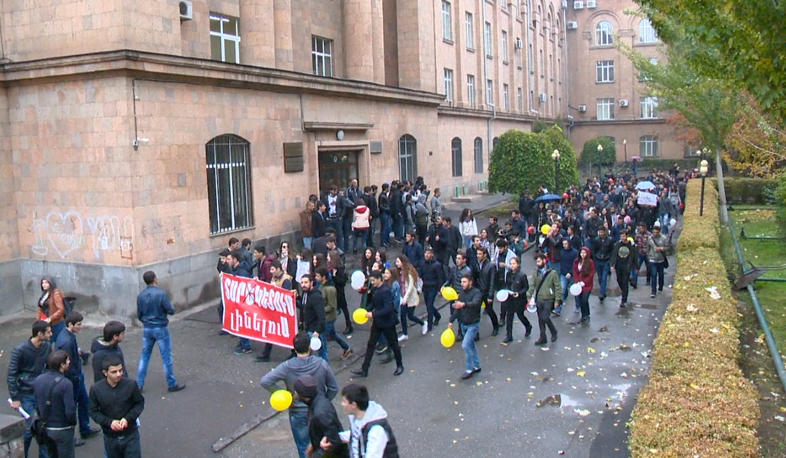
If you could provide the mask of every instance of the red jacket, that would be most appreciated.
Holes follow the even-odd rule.
[[[582,261],[589,263],[589,272],[586,274],[582,274],[578,266],[582,259],[580,255],[573,263],[573,275],[572,281],[575,283],[584,282],[584,286],[582,288],[582,293],[592,292],[593,287],[593,280],[595,273],[595,268],[594,263],[590,258],[589,253],[589,249],[583,246],[582,251],[587,250],[587,257]]]

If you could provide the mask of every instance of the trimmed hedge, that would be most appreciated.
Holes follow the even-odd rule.
[[[652,364],[648,384],[642,388],[631,418],[629,447],[632,457],[729,457],[752,458],[758,456],[758,440],[756,433],[760,415],[756,388],[744,377],[738,365],[739,347],[738,315],[719,250],[718,193],[713,186],[706,186],[704,216],[699,216],[700,179],[688,182],[688,196],[681,235],[677,244],[677,271],[674,283],[672,301],[661,323],[653,348]],[[705,288],[715,286],[721,298],[715,301]]]
[[[761,205],[769,203],[773,198],[772,196],[778,185],[778,179],[772,179],[750,178],[732,177],[732,178],[725,177],[724,182],[726,193],[728,203],[747,204],[757,204]],[[716,179],[712,178],[712,187],[717,187]],[[710,183],[707,183],[706,189],[710,187]]]

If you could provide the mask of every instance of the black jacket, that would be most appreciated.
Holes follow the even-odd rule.
[[[66,352],[70,359],[70,364],[64,374],[67,378],[72,379],[82,374],[82,368],[81,359],[79,353],[79,347],[77,342],[76,335],[65,329],[59,333],[55,346],[55,350],[61,350]]]
[[[384,284],[378,288],[375,288],[371,302],[368,310],[372,313],[373,320],[373,324],[382,329],[396,327],[396,312],[393,303],[393,296],[389,287]]]
[[[598,216],[594,218],[587,218],[585,224],[585,228],[584,237],[592,239],[596,238],[598,235],[598,229],[602,226],[603,222],[602,218]]]
[[[454,309],[452,314],[451,321],[455,318],[458,318],[463,324],[468,325],[474,324],[480,322],[481,306],[483,299],[479,290],[473,286],[468,290],[460,290],[458,300],[456,301],[464,303],[464,307],[458,309]]]
[[[302,301],[303,309],[303,317],[304,327],[307,332],[317,332],[321,334],[325,332],[325,313],[324,304],[321,292],[319,290],[315,290],[308,293],[304,292]]]
[[[611,259],[614,248],[615,242],[611,237],[607,236],[604,240],[599,237],[597,237],[592,240],[591,255],[592,253],[593,260],[608,261]]]
[[[428,234],[428,242],[431,246],[435,252],[435,254],[444,254],[447,250],[448,239],[450,236],[449,231],[445,227],[441,225],[438,227],[433,224],[429,227]],[[437,241],[437,235],[440,238]]]
[[[526,197],[520,197],[519,202],[519,210],[521,214],[528,217],[532,215],[534,209],[535,203],[533,197],[524,198]]]
[[[611,266],[615,267],[615,269],[629,272],[633,270],[637,267],[638,259],[638,252],[635,244],[628,241],[624,243],[618,242],[615,244],[611,259]]]
[[[317,393],[314,398],[310,399],[308,403],[309,422],[308,427],[309,439],[314,451],[322,452],[320,443],[324,437],[331,443],[331,448],[322,454],[317,454],[311,455],[327,458],[349,458],[349,452],[348,445],[342,441],[339,434],[343,429],[334,406],[323,394]]]
[[[523,305],[526,301],[526,294],[529,288],[527,275],[520,268],[515,273],[512,271],[508,272],[505,281],[505,287],[512,293],[519,293],[519,297],[515,297],[511,294],[506,302],[518,306]]]
[[[74,397],[73,384],[69,379],[59,372],[53,372],[49,371],[36,378],[34,385],[34,389],[36,409],[39,415],[43,418],[51,389],[52,393],[51,402],[49,408],[48,417],[43,419],[47,422],[47,427],[56,428],[75,426],[77,422],[76,405]]]
[[[105,379],[97,383],[90,388],[88,410],[90,418],[100,425],[105,436],[114,437],[130,434],[137,430],[136,421],[144,409],[145,400],[136,382],[123,377],[113,389]],[[128,423],[127,428],[119,432],[115,432],[111,428],[112,421],[126,419]]]
[[[483,299],[487,301],[487,306],[493,299],[493,286],[495,282],[495,275],[497,270],[491,261],[487,259],[481,266],[477,261],[474,265],[473,268],[475,280],[475,284],[480,291]]]
[[[378,201],[378,210],[380,214],[385,214],[390,215],[391,211],[390,202],[387,194],[383,192],[379,194]]]
[[[34,383],[36,378],[43,373],[46,367],[46,360],[50,353],[51,349],[49,342],[43,342],[38,349],[28,340],[18,345],[12,350],[9,362],[7,381],[10,398],[14,401],[20,401],[22,396],[30,395],[34,395]]]
[[[458,248],[463,246],[463,237],[458,227],[452,224],[448,229],[449,237],[448,236],[447,247],[452,255]]]
[[[315,239],[321,237],[325,235],[325,229],[326,225],[325,218],[319,212],[315,210],[312,215],[312,220],[311,218],[312,226],[312,235]]]
[[[422,265],[421,270],[421,277],[423,281],[423,289],[438,289],[445,283],[445,276],[443,266],[435,258],[430,261],[426,260]]]
[[[103,360],[108,356],[113,355],[118,357],[121,361],[123,365],[123,374],[126,378],[128,375],[123,353],[122,350],[118,344],[108,345],[101,336],[94,338],[91,345],[92,359],[92,364],[94,375],[94,384],[105,379],[102,369]]]
[[[408,245],[406,242],[402,248],[402,254],[406,256],[414,268],[420,273],[420,269],[421,265],[424,260],[424,250],[421,244],[414,240],[413,243]]]

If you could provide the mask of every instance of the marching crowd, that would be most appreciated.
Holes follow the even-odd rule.
[[[328,341],[334,341],[342,348],[342,361],[354,353],[344,338],[354,332],[346,290],[348,284],[362,294],[358,305],[372,324],[361,367],[351,373],[357,377],[367,377],[374,354],[383,355],[383,363],[396,362],[395,376],[404,372],[400,343],[409,339],[409,320],[418,325],[425,336],[443,320],[434,302],[440,294],[449,303],[448,328],[456,328],[466,359],[463,380],[481,371],[476,347],[482,315],[489,316],[493,337],[504,327],[503,346],[513,341],[513,318],[518,317],[528,338],[534,329],[524,311],[536,312],[539,334],[536,346],[556,341],[559,333],[551,317],[560,315],[572,294],[580,325],[590,323],[589,301],[597,277],[600,304],[606,299],[609,275],[614,274],[621,293],[620,307],[627,307],[629,287],[637,288],[641,266],[645,266],[652,297],[663,290],[672,231],[684,202],[687,174],[681,177],[676,167],[667,173],[654,172],[640,179],[626,175],[587,180],[584,186],[572,186],[556,196],[542,186],[535,194],[523,191],[517,207],[503,224],[492,215],[485,226],[466,208],[456,222],[443,214],[440,188],[431,190],[420,177],[415,183],[395,181],[361,189],[353,179],[345,190],[332,185],[322,196],[312,195],[300,217],[303,246],[298,253],[286,240],[269,252],[264,245],[233,238],[219,255],[217,272],[261,280],[298,293],[299,327],[290,357],[262,378],[262,386],[273,392],[280,381],[297,397],[289,410],[290,425],[300,456],[398,457],[396,443],[384,409],[369,399],[367,388],[353,383],[342,390],[342,407],[350,416],[350,430],[344,431],[330,400],[339,393],[328,359]],[[90,428],[90,418],[102,427],[106,457],[141,457],[137,419],[144,409],[143,386],[153,346],[158,345],[170,393],[184,389],[174,376],[167,316],[175,313],[164,291],[158,288],[155,272],[144,273],[146,286],[137,299],[138,317],[143,324],[143,345],[135,381],[129,381],[121,347],[126,326],[111,320],[93,341],[90,352],[81,351],[76,341],[84,317],[71,309],[52,278],[41,279],[40,319],[33,324],[31,338],[14,348],[10,359],[8,381],[11,407],[30,414],[25,435],[25,457],[34,436],[41,443],[39,457],[73,457],[74,448],[99,431]],[[525,251],[534,247],[536,268],[529,277],[521,268]],[[92,352],[94,381],[88,393],[82,371]],[[238,338],[234,353],[240,355],[253,352],[248,339]],[[255,361],[270,362],[273,345],[267,343]],[[346,266],[352,238],[352,264],[359,268],[350,275]],[[425,320],[414,313],[422,298],[426,308]],[[311,355],[311,340],[320,340],[318,355]],[[335,330],[339,315],[343,315],[344,328],[341,334]],[[387,256],[392,244],[400,247],[399,254]]]

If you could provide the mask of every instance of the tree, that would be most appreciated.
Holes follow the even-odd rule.
[[[609,167],[613,165],[616,161],[616,146],[608,136],[599,136],[585,142],[580,158],[581,164],[589,164],[590,174],[592,174],[592,169],[593,165],[598,166],[599,170],[604,166]],[[598,145],[602,145],[602,151],[598,151]]]
[[[748,103],[742,106],[739,117],[726,141],[726,151],[723,156],[724,160],[735,170],[753,177],[770,178],[778,175],[786,160],[786,134],[772,127],[757,109],[752,98],[747,95]]]
[[[762,109],[775,124],[786,119],[786,59],[782,58],[786,46],[786,36],[778,24],[786,24],[786,3],[772,0],[727,0],[723,2],[710,2],[699,0],[637,0],[649,18],[662,41],[670,45],[683,41],[684,37],[690,37],[695,49],[686,56],[686,64],[700,76],[712,79],[727,78],[734,79],[754,97]]]

